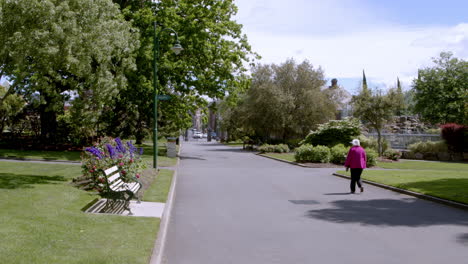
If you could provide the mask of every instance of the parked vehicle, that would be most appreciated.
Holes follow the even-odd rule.
[[[202,133],[200,132],[196,132],[193,134],[193,138],[202,138]]]

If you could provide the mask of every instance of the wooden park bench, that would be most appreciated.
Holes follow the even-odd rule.
[[[137,194],[142,186],[140,182],[124,182],[121,177],[120,173],[117,166],[114,166],[110,168],[105,170],[104,173],[107,180],[106,188],[103,193],[103,197],[107,198],[106,205],[106,209],[109,205],[112,208],[117,201],[125,201],[124,209],[129,210],[129,215],[132,215],[129,205],[130,204],[130,200],[136,197],[138,199],[138,203],[140,203],[140,198]]]

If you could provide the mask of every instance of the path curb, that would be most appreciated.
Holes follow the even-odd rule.
[[[294,162],[289,161],[281,159],[268,156],[264,155],[261,153],[256,153],[255,155],[261,156],[267,158],[279,161],[286,163],[288,163],[294,165],[300,166],[302,167],[309,168],[309,167],[300,163]]]
[[[368,184],[383,188],[397,192],[416,197],[422,199],[427,200],[438,203],[454,207],[461,209],[468,210],[468,204],[465,204],[448,200],[415,192],[387,185],[371,181],[362,179],[362,181]],[[347,179],[351,178],[348,176],[337,173],[333,173],[332,175]]]
[[[163,264],[163,258],[166,241],[167,234],[170,218],[172,211],[172,207],[175,197],[175,190],[177,182],[178,167],[180,160],[180,155],[182,144],[180,144],[178,153],[177,158],[177,162],[175,168],[171,185],[166,204],[160,223],[160,227],[157,238],[154,245],[151,258],[149,264]]]

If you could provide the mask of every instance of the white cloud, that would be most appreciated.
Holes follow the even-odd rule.
[[[260,63],[281,63],[290,57],[299,62],[306,59],[316,66],[321,66],[324,70],[327,77],[334,78],[361,78],[362,70],[365,69],[367,77],[375,83],[382,83],[388,86],[395,86],[397,76],[406,86],[410,86],[411,81],[417,74],[417,69],[431,65],[431,58],[439,55],[443,51],[452,51],[457,58],[468,59],[468,23],[462,23],[452,26],[425,26],[413,27],[385,23],[385,14],[367,15],[373,13],[364,6],[357,6],[353,3],[353,8],[349,9],[346,5],[350,1],[312,1],[298,0],[285,2],[279,0],[265,1],[253,1],[235,0],[239,7],[238,22],[244,25],[244,31],[248,36],[252,48],[262,56]]]

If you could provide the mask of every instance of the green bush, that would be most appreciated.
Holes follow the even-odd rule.
[[[274,146],[275,152],[280,153],[286,153],[290,152],[290,149],[288,145],[286,144],[279,144]]]
[[[313,147],[312,145],[306,144],[296,149],[295,153],[295,157],[296,161],[307,161],[321,163],[327,163],[330,161],[331,153],[330,155],[330,150],[328,147],[324,146],[320,146]]]
[[[378,143],[376,138],[371,137],[367,137],[363,135],[361,135],[357,138],[359,139],[361,144],[360,145],[365,149],[372,149],[378,152]],[[389,148],[389,144],[387,140],[383,138],[382,139],[382,151],[384,152]]]
[[[274,152],[274,150],[273,145],[268,144],[264,144],[262,145],[258,148],[259,153],[260,152],[263,153]]]
[[[298,161],[308,161],[312,159],[312,152],[313,146],[309,144],[305,144],[295,149],[294,154],[295,160]]]
[[[308,134],[301,144],[321,145],[330,146],[330,147],[341,143],[342,144],[348,145],[351,140],[359,135],[360,135],[360,125],[359,120],[355,119],[349,119],[347,118],[343,120],[332,120],[327,123],[320,125],[318,129]]]
[[[367,167],[371,167],[376,165],[376,161],[377,161],[378,154],[375,150],[371,149],[366,149],[366,154],[367,160],[366,165]]]
[[[336,145],[330,149],[331,157],[331,162],[337,164],[343,164],[345,163],[348,151],[348,150],[343,144],[339,144],[337,145]]]
[[[392,149],[387,149],[383,154],[384,157],[388,159],[395,160],[395,161],[399,160],[402,154],[400,153],[402,152]]]
[[[284,144],[272,145],[268,144],[264,144],[258,148],[259,152],[264,153],[272,152],[277,153],[286,153],[290,151],[288,145]]]
[[[444,141],[428,141],[424,142],[417,142],[408,146],[409,149],[412,154],[419,153],[420,153],[424,154],[429,153],[448,152],[448,147]]]

